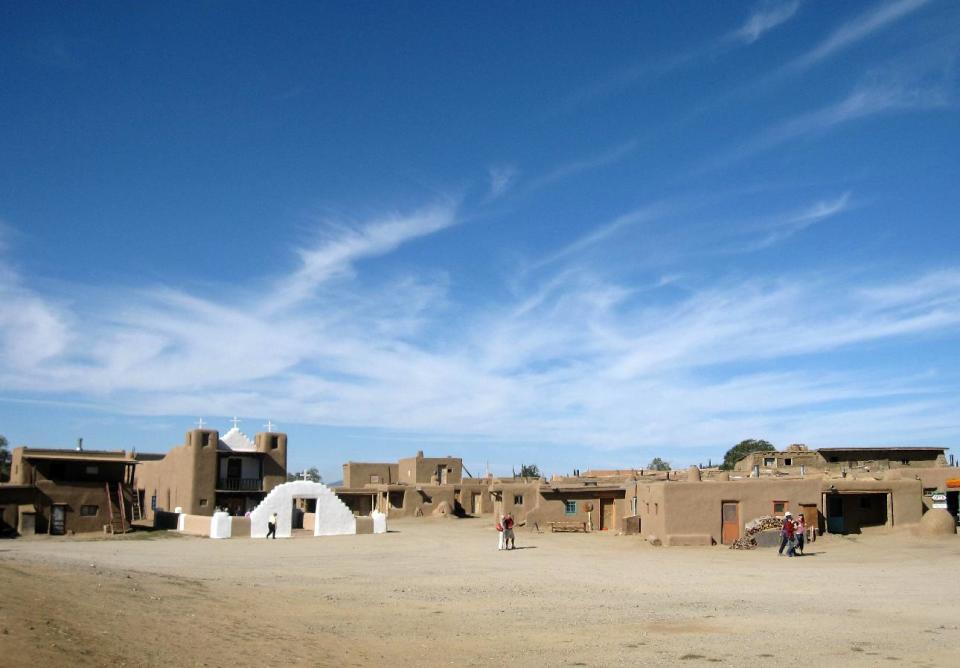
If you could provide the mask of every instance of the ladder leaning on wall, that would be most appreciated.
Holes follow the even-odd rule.
[[[142,508],[139,497],[139,493],[137,489],[133,488],[131,490],[132,493],[130,506],[131,510],[131,514],[130,518],[131,522],[143,519],[143,515]]]
[[[117,482],[117,499],[118,501],[117,512],[114,511],[114,504],[111,497],[110,484],[105,482],[105,488],[109,518],[108,530],[110,534],[125,533],[127,529],[125,518],[125,511],[123,493],[121,484]]]

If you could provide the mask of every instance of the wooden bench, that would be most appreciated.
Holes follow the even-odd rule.
[[[564,521],[562,522],[550,522],[551,528],[551,532],[587,532],[587,522],[578,522]]]

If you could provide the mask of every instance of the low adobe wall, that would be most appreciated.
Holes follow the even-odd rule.
[[[211,517],[198,515],[180,514],[179,521],[178,532],[190,535],[209,537],[210,531]]]

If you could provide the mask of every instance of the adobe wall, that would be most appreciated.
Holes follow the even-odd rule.
[[[0,488],[0,537],[9,537],[16,534],[19,520],[19,506],[24,505],[37,505],[37,491],[33,486],[27,485],[2,484]]]
[[[38,532],[47,533],[52,519],[52,506],[63,505],[65,509],[64,531],[68,533],[103,532],[103,526],[109,524],[110,518],[105,487],[103,483],[95,482],[71,482],[65,484],[43,479],[36,482],[35,487],[36,524]],[[95,515],[85,516],[81,515],[81,506],[97,506]],[[119,517],[119,509],[114,486],[111,490],[111,499],[115,515]],[[125,521],[129,523],[129,497],[125,497],[126,511]]]
[[[474,499],[474,495],[479,495],[480,506],[479,509],[481,515],[486,514],[492,514],[494,511],[495,503],[490,491],[490,486],[489,481],[482,479],[466,479],[462,482],[458,496],[459,501],[466,514],[475,515]]]
[[[647,537],[656,536],[662,539],[665,535],[665,515],[664,490],[667,483],[662,482],[638,482],[635,493],[637,500],[637,514],[640,518],[640,533]]]
[[[630,514],[630,506],[624,491],[584,489],[576,491],[552,492],[542,489],[536,494],[537,504],[525,513],[525,519],[528,524],[535,522],[543,529],[547,529],[550,522],[586,522],[596,530],[601,530],[601,500],[611,500],[613,504],[613,515],[611,525],[603,528],[610,531],[619,531],[623,518]],[[573,514],[566,513],[566,501],[575,502],[576,510]],[[593,510],[587,511],[589,505]]]
[[[419,454],[414,457],[400,459],[398,463],[398,481],[407,485],[428,484],[433,483],[438,466],[444,466],[447,470],[447,484],[459,484],[462,479],[462,461],[458,458],[447,457],[443,458],[426,458]]]
[[[217,446],[219,442],[218,431],[195,429],[186,433],[183,445],[172,448],[162,459],[142,461],[136,468],[134,488],[144,490],[144,517],[150,520],[154,518],[151,501],[155,495],[157,509],[171,512],[179,506],[187,514],[212,516],[215,509],[215,491],[217,475]]]
[[[934,490],[940,492],[947,491],[946,480],[960,479],[960,468],[956,467],[937,467],[935,468],[929,468],[905,470],[900,472],[901,479],[909,479],[909,478],[920,479],[923,490]],[[932,498],[925,493],[922,498],[925,511],[926,510],[932,509]]]
[[[823,491],[827,491],[832,487],[841,492],[890,493],[889,504],[893,515],[888,519],[892,525],[909,525],[919,523],[922,517],[924,510],[922,499],[922,486],[920,481],[915,479],[889,480],[858,480],[829,478],[823,480]]]
[[[399,480],[399,465],[395,463],[381,463],[347,462],[343,467],[343,479],[342,486],[347,489],[360,488],[372,483],[371,476],[379,477],[379,482],[373,484],[396,484]]]
[[[187,514],[184,513],[179,515],[179,524],[178,531],[183,534],[207,537],[210,535],[211,516]]]
[[[723,482],[717,481],[653,483],[663,488],[663,531],[661,539],[673,535],[709,535],[715,543],[720,543],[722,526],[721,505],[724,501],[739,501],[739,527],[742,534],[744,524],[758,517],[773,514],[773,501],[784,501],[787,509],[797,516],[804,504],[815,505],[821,512],[821,477],[801,479],[783,480],[759,478]],[[812,518],[806,518],[809,525],[813,525]],[[642,524],[641,531],[646,534],[647,530]]]
[[[266,455],[263,459],[263,491],[267,493],[277,486],[286,483],[287,465],[287,434],[277,432],[263,432],[255,435],[256,450]]]

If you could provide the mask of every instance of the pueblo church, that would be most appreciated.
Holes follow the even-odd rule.
[[[145,519],[153,519],[156,510],[172,512],[179,508],[182,513],[197,515],[212,515],[217,508],[225,509],[232,515],[243,515],[257,506],[271,489],[286,481],[287,451],[287,434],[269,431],[256,434],[253,441],[239,429],[235,420],[232,428],[221,436],[217,430],[197,428],[187,432],[182,445],[175,447],[165,455],[135,454],[138,463],[134,480],[134,488],[141,496]]]

